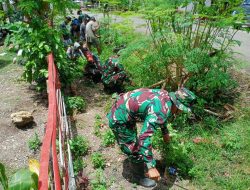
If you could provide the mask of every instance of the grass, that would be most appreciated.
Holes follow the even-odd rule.
[[[250,188],[250,156],[249,152],[250,148],[250,121],[249,117],[245,117],[237,120],[233,123],[224,124],[217,134],[206,131],[200,131],[200,136],[206,138],[209,143],[194,144],[191,150],[190,156],[194,159],[194,167],[191,171],[194,177],[192,183],[199,189],[215,189],[219,190],[228,189],[234,189],[244,190]]]
[[[124,12],[120,11],[112,11],[111,14],[116,15],[117,15],[124,18],[137,17],[142,17],[143,15],[141,13],[133,11],[122,11]]]

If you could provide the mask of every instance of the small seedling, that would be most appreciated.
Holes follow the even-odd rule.
[[[105,160],[102,155],[103,154],[97,153],[93,153],[91,156],[91,161],[94,167],[95,168],[99,168],[104,169],[105,165]]]
[[[95,118],[94,129],[94,133],[97,137],[101,137],[101,133],[100,129],[102,124],[102,121],[100,115],[96,115]]]
[[[28,141],[28,145],[29,149],[33,151],[37,151],[41,145],[42,144],[39,138],[37,133],[35,133],[35,136],[31,139]]]
[[[98,114],[96,114],[95,119],[99,120],[102,119],[100,115]]]
[[[106,190],[108,185],[107,184],[106,179],[103,173],[103,170],[102,169],[98,169],[94,175],[94,179],[92,180],[91,181],[91,186],[93,190]]]
[[[114,145],[115,143],[115,136],[112,131],[113,130],[108,129],[110,130],[107,130],[104,134],[102,138],[103,138],[103,142],[102,140],[103,145],[107,147],[108,146]]]
[[[81,112],[85,110],[86,108],[86,104],[85,100],[81,97],[79,96],[75,96],[77,97],[66,97],[65,100],[66,105],[68,114],[72,115],[74,111]]]
[[[88,148],[89,150],[89,145],[87,140],[82,136],[78,136],[74,138],[70,141],[70,148],[74,156],[78,158],[79,157],[84,155],[87,154]]]
[[[73,166],[74,170],[74,174],[77,175],[81,170],[87,166],[86,163],[81,159],[83,158],[79,158],[75,160],[74,159]]]
[[[113,102],[111,98],[109,98],[106,102],[104,109],[105,113],[108,113],[110,110],[112,106]]]

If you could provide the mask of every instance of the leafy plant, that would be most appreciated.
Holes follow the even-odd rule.
[[[110,110],[113,104],[113,102],[111,98],[109,98],[106,102],[104,109],[105,113],[108,113]]]
[[[5,168],[3,164],[1,162],[0,165],[0,182],[1,184],[3,189],[6,190],[8,189],[8,180],[5,172]]]
[[[107,190],[107,184],[106,179],[103,173],[103,170],[101,169],[97,169],[95,174],[95,178],[92,180],[91,181],[91,186],[93,190]]]
[[[101,129],[101,124],[103,123],[101,119],[102,118],[98,116],[100,115],[96,115],[95,119],[94,128],[94,133],[97,137],[101,137],[101,132],[100,127]]]
[[[184,9],[180,10],[180,7],[186,7],[191,1],[179,0],[161,0],[151,1],[147,0],[143,5],[143,13],[147,21],[150,37],[139,38],[128,46],[122,53],[120,59],[133,78],[132,79],[136,84],[135,88],[143,86],[150,86],[155,83],[160,82],[159,86],[166,86],[168,90],[175,91],[180,83],[188,79],[186,86],[195,92],[206,103],[202,105],[217,106],[229,100],[222,95],[230,94],[237,84],[231,77],[228,71],[232,66],[234,62],[232,56],[231,47],[239,43],[233,38],[238,31],[230,29],[240,17],[233,17],[231,13],[234,8],[237,8],[242,1],[228,1],[229,5],[223,9],[224,3],[221,1],[214,1],[212,6],[205,6],[203,1],[192,1],[193,5],[191,10]]]
[[[86,154],[87,154],[88,148],[89,150],[89,145],[87,140],[82,136],[78,136],[74,138],[70,141],[70,148],[74,157],[78,158]]]
[[[18,1],[15,5],[20,12],[25,15],[26,21],[24,22],[16,22],[11,24],[7,24],[6,28],[10,30],[12,33],[7,39],[7,44],[12,43],[14,48],[23,49],[23,55],[27,60],[24,71],[23,77],[29,82],[35,81],[37,83],[38,89],[42,90],[46,87],[47,69],[48,66],[46,58],[49,53],[53,52],[56,65],[60,74],[60,79],[63,87],[70,84],[74,79],[78,77],[78,73],[80,73],[76,71],[80,68],[74,66],[74,63],[67,59],[64,47],[61,38],[61,31],[51,25],[50,27],[48,23],[54,20],[55,14],[60,15],[64,15],[68,9],[74,8],[76,4],[69,0],[65,0],[62,6],[59,0],[51,0],[50,2],[46,2],[41,0],[36,1],[30,0],[24,1]],[[49,8],[53,6],[53,10]]]
[[[31,139],[28,141],[28,145],[30,150],[37,151],[41,145],[42,143],[40,139],[39,138],[37,133],[35,133],[35,136]]]
[[[98,120],[102,119],[100,115],[98,114],[96,114],[95,117],[96,120]]]
[[[72,115],[75,109],[76,112],[77,111],[81,112],[82,111],[86,109],[86,104],[85,100],[81,97],[79,96],[75,96],[77,97],[66,97],[65,100],[66,105],[68,114]]]
[[[38,177],[36,173],[34,173],[27,169],[22,169],[18,171],[12,176],[10,177],[9,182],[5,172],[5,168],[3,164],[1,162],[0,164],[0,186],[1,188],[1,184],[4,190],[25,190],[32,189],[37,190],[38,188]]]
[[[81,170],[87,166],[87,165],[80,156],[79,158],[75,159],[73,163],[74,170],[74,174],[77,175]]]
[[[114,145],[115,143],[115,139],[116,141],[115,136],[112,131],[113,130],[108,129],[103,135],[102,137],[103,141],[102,139],[102,144],[107,147],[108,146]]]
[[[185,142],[185,139],[183,135],[172,128],[172,127],[168,126],[171,136],[171,142],[169,143],[164,143],[160,129],[157,133],[156,133],[153,139],[153,147],[157,148],[160,152],[164,160],[164,163],[168,166],[173,166],[177,168],[179,173],[183,176],[187,176],[189,175],[189,171],[193,168],[193,162],[188,153],[189,153],[189,149],[191,145],[190,143]]]
[[[105,160],[102,155],[103,154],[97,153],[93,153],[91,156],[91,161],[94,167],[95,168],[99,168],[104,169],[105,165]]]

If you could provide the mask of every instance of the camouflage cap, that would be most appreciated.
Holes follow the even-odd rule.
[[[191,112],[191,111],[190,107],[192,103],[196,98],[195,94],[187,89],[185,88],[181,88],[174,92],[170,92],[169,95],[172,101],[176,106],[177,108],[181,110],[185,113]]]

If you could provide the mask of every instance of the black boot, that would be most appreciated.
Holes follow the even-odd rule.
[[[144,187],[152,187],[156,186],[156,182],[153,180],[149,178],[145,177],[144,170],[144,164],[142,163],[131,163],[131,171],[132,171],[134,176],[137,180],[140,185]]]

